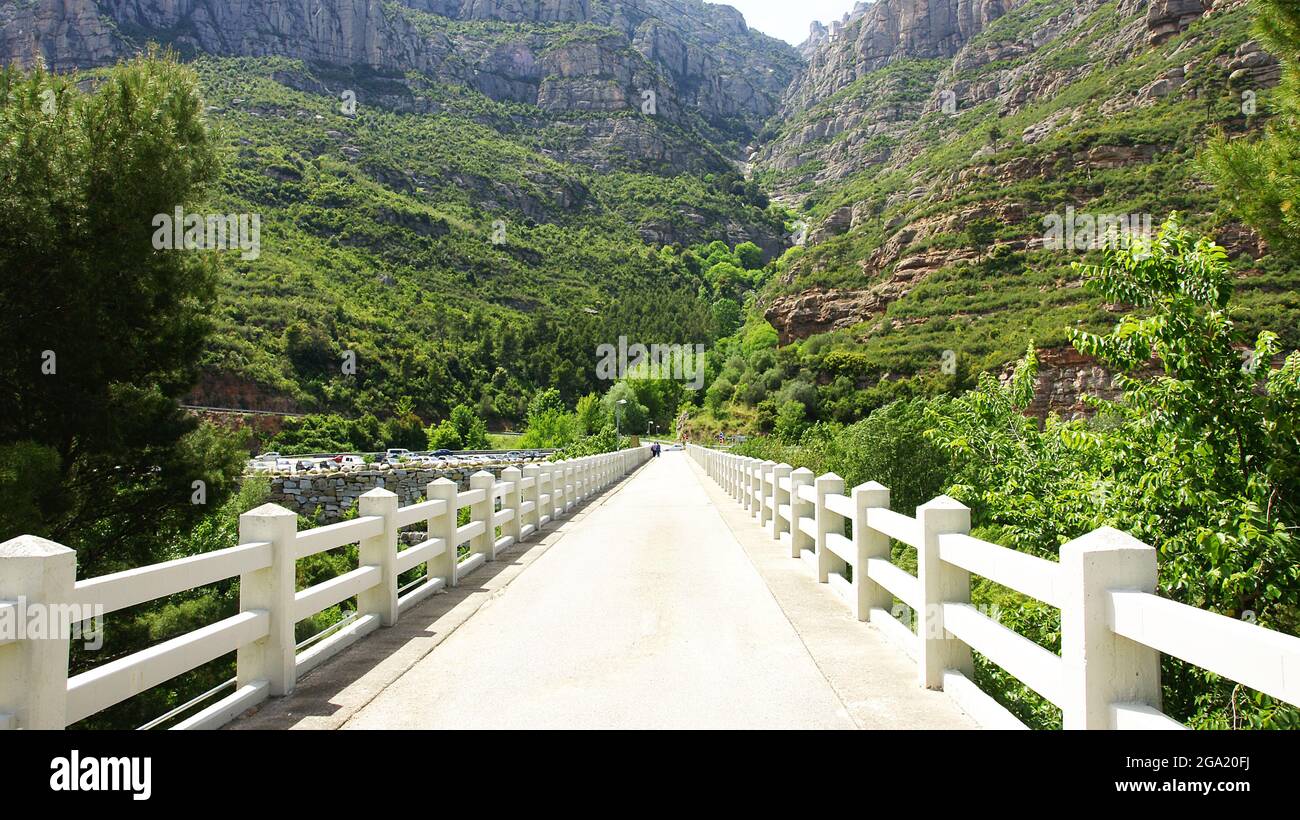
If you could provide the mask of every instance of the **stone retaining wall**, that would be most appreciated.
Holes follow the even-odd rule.
[[[356,504],[359,496],[371,490],[382,487],[396,493],[402,507],[423,499],[428,482],[443,478],[455,481],[462,491],[469,489],[469,477],[482,469],[499,478],[506,464],[445,469],[407,469],[342,471],[318,474],[272,475],[270,502],[281,505],[299,514],[316,517],[321,524],[337,523]]]

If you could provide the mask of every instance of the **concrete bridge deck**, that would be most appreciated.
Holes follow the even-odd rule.
[[[843,604],[717,488],[683,452],[668,452],[534,542],[524,544],[468,578],[448,594],[434,596],[389,628],[372,635],[303,678],[291,696],[271,701],[230,728],[974,728],[974,724],[946,694],[919,688],[914,663],[871,628],[853,618]]]

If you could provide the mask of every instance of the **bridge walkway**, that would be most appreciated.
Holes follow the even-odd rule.
[[[455,590],[429,599],[392,628],[373,634],[304,678],[291,696],[271,701],[230,728],[973,728],[974,724],[947,695],[919,688],[914,664],[871,628],[853,619],[845,606],[719,490],[683,452],[666,452],[534,543],[525,544],[471,576]]]

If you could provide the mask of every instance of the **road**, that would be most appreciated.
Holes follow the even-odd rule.
[[[717,504],[717,492],[682,452],[670,452],[650,464],[576,520],[563,524],[571,530],[426,654],[353,711],[343,728],[775,728],[970,727],[970,722],[943,694],[921,690],[909,662],[866,626],[858,623],[824,586],[819,587],[755,525]]]

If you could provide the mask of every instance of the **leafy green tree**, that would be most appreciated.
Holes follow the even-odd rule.
[[[999,223],[996,219],[988,218],[983,218],[970,221],[964,232],[968,245],[976,250],[978,260],[982,261],[993,245],[999,228]]]
[[[788,444],[793,444],[799,441],[808,425],[807,420],[807,411],[805,405],[799,401],[791,400],[780,405],[774,425],[774,434],[778,440]]]
[[[763,267],[763,253],[762,249],[752,242],[747,241],[738,245],[735,249],[735,253],[744,268],[749,271],[757,271]]]
[[[739,291],[749,286],[750,278],[747,271],[732,261],[721,261],[709,269],[706,276],[712,288],[714,294],[723,299],[733,299]]]
[[[388,447],[398,447],[416,451],[424,451],[429,447],[428,434],[422,420],[408,409],[405,413],[396,416],[383,423],[384,437]]]
[[[607,413],[598,394],[591,393],[579,400],[576,407],[575,412],[582,435],[592,435],[598,433],[608,424],[612,424],[612,420]]]
[[[549,412],[565,412],[567,408],[559,391],[553,388],[537,391],[529,404],[527,416],[531,417]]]
[[[339,372],[340,361],[335,345],[321,327],[303,322],[294,322],[287,326],[283,335],[286,356],[297,371],[302,374],[317,377]]]
[[[428,429],[428,447],[434,451],[443,449],[454,450],[465,449],[459,432],[450,419],[445,419],[435,427]]]
[[[1261,39],[1283,64],[1282,82],[1271,94],[1272,117],[1259,136],[1232,139],[1222,136],[1211,142],[1201,159],[1202,167],[1216,184],[1225,202],[1234,214],[1258,230],[1272,246],[1294,257],[1300,253],[1300,6],[1290,0],[1254,0],[1258,12],[1256,30]]]
[[[486,424],[480,415],[467,405],[458,405],[451,413],[450,420],[460,437],[463,449],[472,450],[481,450],[490,449],[490,440],[488,436]]]
[[[1229,317],[1232,275],[1222,248],[1192,235],[1172,218],[1149,247],[1115,250],[1103,266],[1079,266],[1090,288],[1107,302],[1134,306],[1109,335],[1074,332],[1074,345],[1115,371],[1124,394],[1118,402],[1092,401],[1099,414],[1093,422],[1048,419],[1044,428],[1023,413],[1034,393],[1038,367],[1032,348],[1008,386],[984,373],[977,391],[958,398],[933,418],[935,440],[950,451],[958,464],[948,492],[970,504],[985,538],[1054,560],[1064,542],[1104,525],[1124,530],[1159,550],[1159,585],[1162,596],[1294,634],[1300,627],[1300,553],[1295,536],[1300,484],[1300,352],[1275,368],[1276,338],[1264,332],[1248,343]],[[1164,668],[1166,710],[1198,726],[1229,726],[1234,719],[1261,726],[1300,726],[1300,713],[1257,694],[1238,699],[1231,683],[1171,658]],[[1011,615],[1046,646],[1060,640],[1055,621],[1026,604]]]
[[[156,214],[199,213],[219,170],[218,151],[206,127],[195,72],[154,54],[115,67],[89,93],[38,68],[26,74],[11,66],[0,71],[0,295],[0,384],[0,443],[30,442],[56,451],[61,490],[58,504],[42,505],[47,535],[77,548],[83,574],[102,567],[109,553],[135,566],[153,555],[157,533],[194,523],[206,508],[191,502],[194,481],[205,480],[208,502],[217,503],[232,489],[239,471],[237,442],[199,432],[199,424],[176,403],[197,381],[198,363],[210,331],[216,264],[211,254],[153,249]],[[213,474],[214,463],[230,472]]]
[[[715,379],[705,392],[705,405],[716,414],[722,409],[726,402],[731,400],[736,390],[735,385],[724,376]]]
[[[716,333],[720,336],[728,336],[735,332],[741,325],[743,321],[743,313],[740,304],[733,299],[723,298],[714,302],[712,306],[712,312]]]
[[[615,419],[618,431],[623,434],[642,434],[647,432],[650,416],[649,410],[639,399],[636,391],[628,380],[618,382],[607,392],[602,401],[605,409],[611,419]],[[626,404],[619,405],[619,401],[625,401]]]

